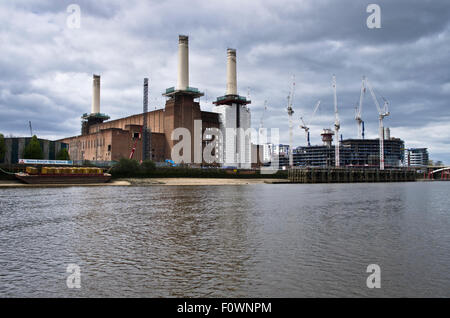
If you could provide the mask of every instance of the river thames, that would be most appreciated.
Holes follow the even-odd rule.
[[[235,185],[227,186],[149,186],[40,188],[0,189],[0,297],[280,297],[450,297],[450,182],[414,182],[416,183]],[[381,289],[369,289],[366,285],[368,264],[378,264],[381,270]],[[71,289],[66,285],[68,263],[80,266],[81,288]]]

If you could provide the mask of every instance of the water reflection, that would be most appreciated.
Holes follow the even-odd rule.
[[[222,297],[375,296],[450,296],[450,217],[447,211],[449,183],[396,183],[390,184],[265,185],[197,187],[181,186],[21,189],[0,190],[0,296],[71,296]],[[370,291],[365,285],[367,264],[378,263],[382,269],[382,289]],[[66,266],[70,263],[79,264],[82,274],[82,289],[70,291],[66,286]]]

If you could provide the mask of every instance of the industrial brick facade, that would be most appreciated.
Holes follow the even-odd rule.
[[[143,113],[130,116],[89,126],[89,134],[65,138],[59,141],[66,143],[72,160],[107,161],[116,161],[129,156],[136,142],[136,148],[133,157],[139,161],[142,157],[142,137]],[[209,112],[202,112],[198,103],[188,96],[176,96],[167,100],[165,109],[156,110],[147,113],[147,126],[151,132],[150,157],[153,161],[162,162],[171,158],[171,152],[176,141],[171,140],[172,131],[179,127],[187,128],[191,134],[192,139],[194,135],[194,120],[201,120],[203,133],[208,128],[219,128],[218,114]],[[194,148],[193,139],[191,141],[192,152]]]

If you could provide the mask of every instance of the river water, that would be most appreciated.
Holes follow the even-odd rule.
[[[203,186],[85,187],[0,189],[0,296],[96,297],[101,296],[136,297],[361,297],[450,297],[450,182],[417,183],[279,185]],[[366,285],[368,264],[378,264],[381,270],[381,289],[369,289]],[[69,289],[66,284],[68,264],[78,264],[81,274],[81,288]]]

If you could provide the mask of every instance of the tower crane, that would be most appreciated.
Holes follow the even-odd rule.
[[[292,106],[292,102],[294,97],[295,87],[295,80],[294,78],[290,92],[287,98],[288,100],[287,112],[289,117],[289,166],[293,168],[293,123],[292,116],[294,113]]]
[[[380,155],[380,170],[384,170],[384,132],[383,119],[391,114],[388,110],[388,102],[383,97],[384,103],[383,108],[381,108],[379,104],[370,82],[366,79],[366,82],[374,102],[377,108],[378,113],[379,117],[379,133],[380,151],[379,149]]]
[[[363,76],[362,80],[362,84],[360,94],[359,105],[356,107],[355,112],[355,120],[357,121],[358,127],[358,138],[360,139],[364,139],[365,135],[364,122],[362,118],[362,112],[363,98],[366,90],[365,85],[365,77]]]
[[[310,144],[310,136],[309,129],[310,129],[306,124],[303,119],[303,117],[300,117],[300,119],[302,123],[303,124],[299,127],[305,131],[306,139],[306,143],[309,148]],[[316,104],[314,108],[313,113],[311,117],[311,119],[313,118],[321,102],[320,99]]]
[[[267,135],[264,134],[264,118],[267,108],[267,100],[265,100],[264,103],[264,107],[260,120],[258,136],[258,143],[259,147],[263,147],[263,154],[265,148],[268,147],[267,142]],[[258,156],[260,156],[259,150],[258,152]],[[264,161],[264,154],[262,160]]]
[[[335,163],[336,167],[340,167],[340,155],[339,151],[340,143],[339,136],[340,122],[339,118],[337,101],[336,84],[336,77],[337,76],[333,75],[332,80],[332,85],[334,96],[334,102],[335,122],[334,124],[336,141],[335,144]]]
[[[33,134],[31,121],[29,121],[29,128],[31,137],[33,137]]]
[[[261,116],[259,125],[258,140],[258,144],[261,144],[261,142],[260,138],[263,134],[264,122],[264,118],[267,108],[267,100],[265,100],[264,103],[264,108]]]
[[[260,130],[263,129],[263,124],[264,118],[267,108],[267,100],[265,100],[264,103],[264,107],[263,112],[260,119],[260,124],[259,126]]]

